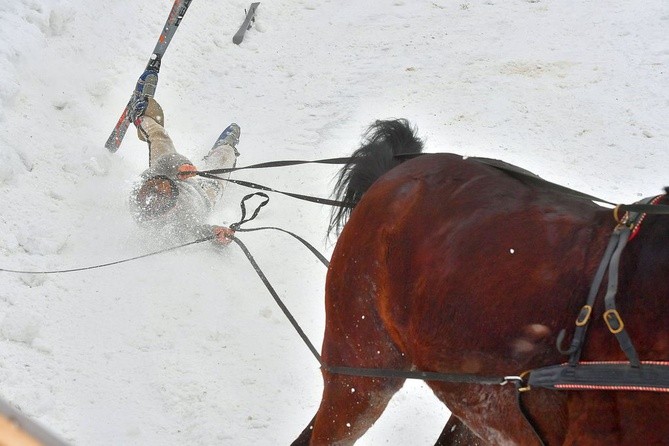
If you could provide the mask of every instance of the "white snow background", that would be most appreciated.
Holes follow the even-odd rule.
[[[661,193],[669,183],[669,40],[669,3],[665,0],[563,0],[429,0],[277,0],[261,2],[256,24],[239,47],[230,42],[250,2],[239,0],[194,0],[163,60],[156,97],[166,110],[166,126],[180,151],[198,162],[225,126],[235,120],[242,128],[239,165],[281,159],[314,159],[348,155],[357,147],[364,129],[377,118],[405,117],[417,125],[428,150],[498,158],[527,168],[548,179],[619,203]],[[291,443],[315,413],[322,388],[319,367],[235,245],[220,250],[206,243],[112,267],[59,275],[0,274],[0,396],[74,445],[270,445]],[[64,269],[124,259],[161,248],[138,232],[126,208],[129,190],[147,162],[147,150],[131,129],[117,154],[109,154],[103,146],[150,55],[173,1],[167,0],[93,2],[72,0],[0,0],[0,269]],[[240,235],[312,340],[320,347],[324,322],[323,295],[325,269],[298,243],[284,234],[266,232]],[[359,444],[433,444],[449,414],[422,383],[409,382]],[[273,225],[297,232],[329,256],[334,242],[325,240],[329,208],[274,195],[253,225]],[[293,192],[329,196],[336,166],[303,166],[234,174],[238,178]],[[232,184],[212,223],[228,224],[238,220],[240,198],[251,191]]]

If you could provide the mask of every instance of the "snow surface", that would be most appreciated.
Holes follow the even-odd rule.
[[[240,165],[276,159],[313,159],[348,155],[356,146],[365,127],[378,118],[406,117],[417,125],[430,150],[500,158],[562,184],[621,203],[660,193],[667,184],[669,101],[669,4],[666,0],[542,1],[275,0],[260,3],[257,22],[240,47],[230,43],[249,1],[194,0],[165,57],[156,94],[166,112],[166,126],[182,153],[199,160],[229,121],[237,121],[242,128]],[[75,445],[286,444],[294,439],[316,411],[322,387],[318,366],[235,246],[223,250],[202,244],[116,266],[67,275],[0,274],[0,396]],[[154,241],[143,239],[125,207],[130,187],[147,163],[146,147],[130,133],[118,153],[109,155],[103,146],[155,44],[172,2],[167,0],[97,2],[70,0],[0,0],[0,269],[62,269],[119,260],[158,249]],[[316,345],[322,341],[324,269],[301,245],[283,234],[266,232],[240,235]],[[410,382],[393,400],[388,410],[359,444],[433,444],[449,414],[422,383]],[[294,230],[329,255],[334,245],[325,236],[329,208],[274,195],[256,223]],[[283,190],[328,196],[336,167],[304,166],[271,170],[241,172],[235,176]],[[237,221],[239,199],[250,191],[230,185],[224,207],[211,220],[221,225]]]

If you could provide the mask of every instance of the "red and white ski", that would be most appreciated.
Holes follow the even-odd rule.
[[[144,72],[151,71],[155,72],[157,82],[157,75],[160,69],[162,58],[168,46],[187,10],[193,0],[175,0],[167,20]],[[133,102],[138,94],[143,94],[146,96],[152,96],[155,91],[155,85],[148,88],[145,87],[145,74],[138,81],[135,90],[104,146],[113,153],[118,150],[131,123],[128,117]]]

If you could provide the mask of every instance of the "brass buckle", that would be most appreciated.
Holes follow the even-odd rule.
[[[629,214],[629,212],[625,212],[622,217],[619,215],[621,204],[619,204],[614,207],[613,212],[613,216],[616,222],[620,225],[624,226],[628,226]]]
[[[621,317],[616,309],[610,309],[605,312],[603,316],[604,320],[612,334],[617,334],[623,331],[624,327],[624,323]]]
[[[589,305],[584,305],[580,311],[577,317],[575,325],[579,327],[585,326],[588,322],[590,318],[592,311],[592,307]]]
[[[527,378],[531,372],[530,370],[523,372],[519,375],[525,385],[522,387],[518,387],[518,392],[526,392],[530,390],[531,389],[527,380]]]

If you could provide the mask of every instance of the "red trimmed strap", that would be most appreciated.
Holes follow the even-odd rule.
[[[559,390],[623,390],[661,392],[669,392],[669,361],[641,361],[641,367],[632,367],[628,361],[597,361],[595,362],[580,362],[575,366],[565,364],[540,368],[530,372],[527,384],[529,388],[538,387]]]
[[[644,220],[648,214],[644,213],[638,217],[636,222],[632,225],[631,232],[629,239],[630,242],[638,233]],[[659,195],[650,201],[648,204],[655,206],[665,195]]]

